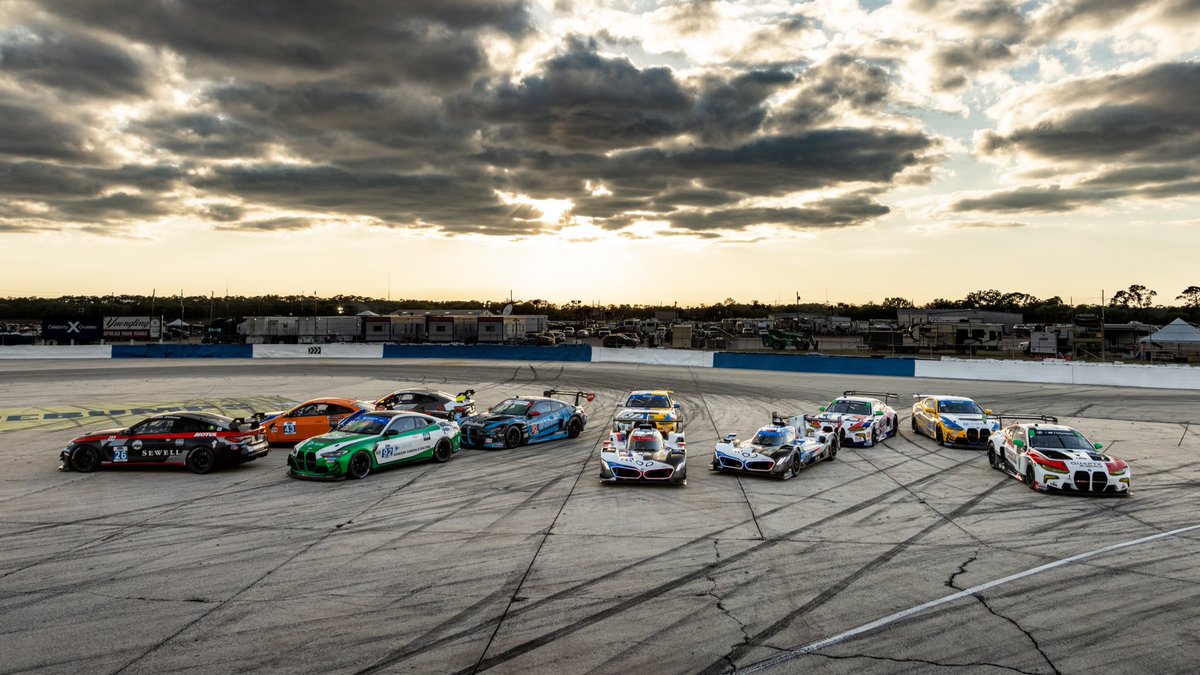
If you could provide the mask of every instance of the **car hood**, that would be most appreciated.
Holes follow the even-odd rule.
[[[335,446],[340,446],[347,445],[370,439],[377,438],[377,436],[366,434],[355,434],[335,431],[320,435],[309,439],[301,443],[298,447],[302,447],[307,451],[317,451],[329,449]]]
[[[984,418],[984,416],[976,414],[941,414],[940,416],[943,421],[966,427],[993,426],[992,427],[998,426],[998,422]]]
[[[127,429],[123,428],[113,428],[115,429],[110,429],[95,431],[89,433],[73,439],[71,442],[74,443],[80,442],[86,439],[111,436],[120,435]]]
[[[484,414],[471,417],[463,421],[463,425],[472,424],[476,424],[486,426],[490,426],[507,423],[513,421],[522,421],[526,418],[520,416],[501,414]]]
[[[659,450],[654,452],[646,452],[619,450],[611,450],[604,453],[615,456],[616,458],[640,460],[647,461],[666,462],[671,453],[665,446]]]
[[[1088,461],[1110,461],[1102,454],[1094,450],[1051,448],[1040,448],[1034,447],[1033,451],[1037,452],[1050,459],[1061,460]]]
[[[674,420],[676,416],[673,409],[657,408],[621,408],[616,415],[617,419],[627,418],[640,419],[651,419]]]

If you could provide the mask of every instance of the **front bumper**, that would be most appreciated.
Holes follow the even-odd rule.
[[[462,427],[460,430],[460,443],[461,447],[472,448],[496,448],[501,449],[505,448],[503,429],[495,430],[472,427]]]
[[[742,454],[733,455],[718,451],[714,453],[713,467],[719,471],[735,471],[758,475],[781,476],[785,474],[787,469],[786,462],[780,462],[763,455],[752,454],[749,458]]]
[[[614,483],[655,483],[680,484],[686,482],[686,466],[682,463],[674,467],[655,466],[645,470],[621,463],[611,463],[601,460],[600,481]]]
[[[943,444],[948,445],[975,447],[987,447],[993,430],[989,428],[970,428],[958,430],[954,430],[948,429],[943,426]]]
[[[1055,492],[1097,496],[1109,496],[1128,495],[1131,491],[1131,476],[1128,472],[1122,476],[1112,476],[1103,471],[1094,471],[1076,470],[1063,475],[1040,470],[1036,472],[1038,481],[1035,487],[1047,492]]]
[[[293,477],[302,479],[332,481],[341,480],[346,477],[345,464],[344,460],[329,462],[323,458],[317,456],[313,453],[289,454],[287,462],[288,474]]]
[[[665,437],[671,433],[676,433],[682,431],[682,424],[676,420],[614,420],[612,430],[615,433],[627,433],[631,431],[639,424],[652,423],[659,432]]]

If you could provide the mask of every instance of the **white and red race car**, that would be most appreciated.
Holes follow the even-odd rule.
[[[1099,452],[1103,446],[1099,443],[1091,443],[1078,431],[1070,427],[1058,424],[1056,418],[1046,416],[1018,417],[1031,421],[1015,422],[992,435],[988,449],[989,462],[993,468],[1003,471],[1026,483],[1032,489],[1045,492],[1056,491],[1095,495],[1129,495],[1131,487],[1131,470],[1125,461]]]
[[[600,480],[606,482],[656,482],[686,485],[686,444],[683,432],[670,432],[665,439],[654,421],[646,420],[627,432],[619,431],[613,432],[603,444],[600,459],[601,463]]]
[[[827,406],[819,408],[821,414],[808,423],[816,422],[823,428],[831,425],[836,427],[841,445],[861,445],[865,447],[871,447],[882,440],[894,436],[898,433],[898,416],[896,411],[890,404],[898,399],[898,394],[892,393],[845,391],[841,397],[836,398]]]

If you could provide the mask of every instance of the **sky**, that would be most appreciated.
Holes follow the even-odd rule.
[[[45,0],[0,0],[0,296],[127,293],[359,295],[435,299],[516,297],[556,302],[692,304],[725,300],[864,302],[899,296],[921,303],[990,288],[1092,303],[1134,283],[1150,287],[1164,303],[1200,280],[1194,260],[1200,241],[1200,5],[1196,0],[939,1],[631,0]]]

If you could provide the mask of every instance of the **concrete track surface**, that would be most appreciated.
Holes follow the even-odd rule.
[[[1199,524],[1200,438],[1182,422],[1199,418],[1200,393],[583,364],[428,362],[158,362],[17,362],[0,365],[0,672],[112,673],[217,672],[653,672],[658,675],[750,669],[860,673],[929,672],[1195,672],[1200,663],[1200,530],[1175,531]],[[87,474],[57,472],[57,452],[77,432],[132,422],[131,405],[205,404],[226,411],[327,394],[367,398],[419,383],[455,392],[469,386],[483,405],[552,387],[599,392],[581,438],[503,451],[465,451],[446,465],[416,464],[342,483],[301,482],[285,476],[285,448],[253,463],[198,476],[179,470],[110,470]],[[1135,493],[1129,498],[1099,499],[1039,494],[989,468],[983,452],[940,447],[909,430],[910,393],[959,393],[997,410],[1054,413],[1132,464]],[[845,389],[899,392],[902,433],[871,449],[850,449],[786,482],[709,473],[713,442],[727,432],[750,433],[776,411],[811,411]],[[686,406],[690,473],[687,487],[605,485],[598,482],[598,449],[618,400],[631,388],[672,387]],[[1167,532],[1175,533],[1043,569],[850,635],[845,632],[966,589],[1081,554]],[[118,418],[73,417],[61,411],[83,409]]]

